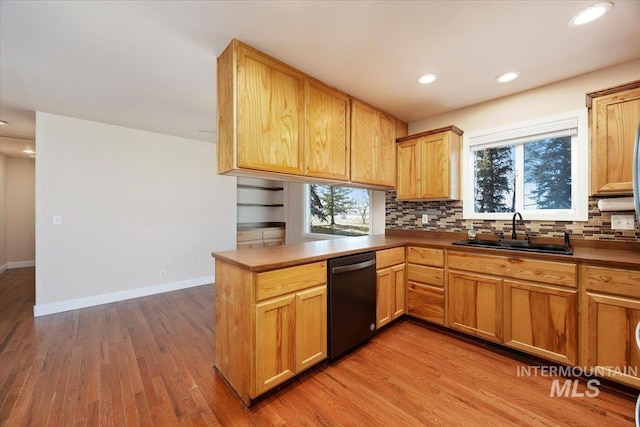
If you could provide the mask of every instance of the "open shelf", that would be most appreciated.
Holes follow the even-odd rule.
[[[284,204],[268,204],[250,203],[237,203],[237,206],[250,207],[284,207]]]
[[[271,191],[280,191],[284,190],[284,187],[271,187],[255,185],[243,184],[237,184],[237,188],[253,189],[257,189]]]

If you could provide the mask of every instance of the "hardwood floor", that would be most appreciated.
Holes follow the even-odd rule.
[[[597,398],[549,397],[552,379],[544,377],[517,377],[516,371],[523,363],[457,338],[407,322],[401,322],[378,334],[371,342],[333,364],[323,366],[247,409],[214,371],[213,285],[209,285],[90,308],[36,318],[32,316],[34,300],[34,269],[12,269],[0,275],[0,426],[87,425],[357,425],[380,426],[417,425],[568,425],[633,426],[635,396],[627,396],[602,389]],[[588,391],[582,380],[579,391]]]

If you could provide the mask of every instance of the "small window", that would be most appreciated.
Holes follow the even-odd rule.
[[[588,208],[586,118],[583,110],[512,126],[469,134],[465,139],[464,147],[466,164],[464,168],[466,174],[463,207],[464,218],[475,219],[508,219],[515,211],[520,212],[528,219],[539,219],[573,221],[586,221]]]
[[[305,212],[306,220],[306,233],[328,236],[356,236],[369,235],[371,231],[371,211],[370,194],[369,190],[344,187],[313,184],[306,185],[307,192]]]

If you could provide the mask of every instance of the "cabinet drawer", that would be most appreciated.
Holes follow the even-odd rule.
[[[256,300],[258,301],[276,296],[285,294],[299,290],[326,283],[327,275],[327,265],[325,261],[314,263],[260,273],[256,274]]]
[[[408,314],[415,317],[442,325],[444,325],[444,308],[445,302],[444,289],[441,289],[409,282],[407,293],[407,302]]]
[[[640,298],[640,271],[591,266],[585,266],[585,277],[586,289],[598,291],[605,293],[614,294],[631,297]]]
[[[443,267],[444,263],[444,251],[441,249],[424,248],[420,247],[413,247],[411,246],[407,248],[407,262],[417,264],[435,267]]]
[[[576,288],[577,284],[577,267],[575,263],[570,263],[522,258],[518,256],[506,257],[468,253],[448,252],[448,269],[455,269],[513,278]]]
[[[283,239],[285,236],[285,229],[283,228],[267,228],[262,230],[262,238],[266,240],[269,239]]]
[[[407,277],[409,281],[413,281],[432,285],[440,287],[444,287],[444,276],[443,269],[439,268],[430,267],[413,264],[407,264]]]
[[[263,234],[261,229],[250,229],[246,230],[241,230],[237,231],[237,241],[240,242],[253,241],[258,240],[262,240]]]
[[[405,260],[404,247],[398,247],[400,248],[395,248],[377,251],[376,254],[376,269],[380,269],[399,264],[404,263]]]

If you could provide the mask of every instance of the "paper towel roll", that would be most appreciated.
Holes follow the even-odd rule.
[[[600,211],[633,211],[635,210],[633,197],[619,197],[621,198],[600,199],[598,202],[598,207]]]

